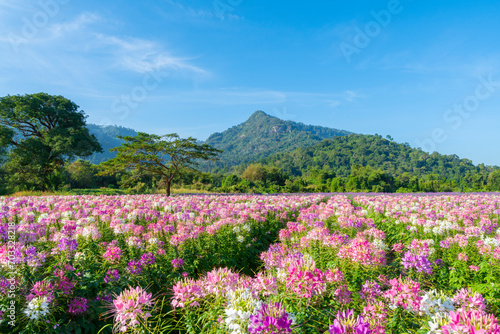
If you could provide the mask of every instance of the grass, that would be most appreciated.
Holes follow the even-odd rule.
[[[4,196],[9,197],[39,196],[52,196],[93,195],[97,196],[102,195],[121,195],[130,194],[130,192],[122,189],[101,188],[99,189],[74,189],[62,191],[20,191]],[[177,188],[175,189],[171,189],[171,194],[195,194],[214,193],[206,190],[202,190],[183,188]],[[156,194],[164,194],[167,192],[163,189],[160,189],[154,192]]]

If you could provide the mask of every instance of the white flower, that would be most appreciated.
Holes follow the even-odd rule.
[[[249,224],[244,224],[242,227],[242,229],[248,232],[252,231],[251,230],[251,228]]]
[[[449,324],[450,321],[449,314],[437,313],[436,315],[432,316],[430,321],[428,322],[429,328],[429,332],[428,330],[427,334],[442,334],[441,327],[441,326]]]
[[[440,315],[444,316],[450,312],[455,310],[453,303],[450,298],[445,295],[441,292],[437,292],[436,290],[431,290],[424,295],[420,305],[420,314],[424,313],[429,316],[433,316]]]
[[[278,268],[277,271],[277,277],[278,281],[283,282],[285,281],[288,275],[288,274],[285,269],[281,268]]]
[[[39,320],[40,317],[42,317],[46,316],[49,312],[49,305],[47,301],[47,297],[39,297],[32,299],[28,304],[25,310],[23,311],[30,320],[35,320],[35,321]]]
[[[237,241],[241,243],[245,242],[244,241],[244,237],[240,235],[237,237]]]
[[[487,237],[483,239],[484,244],[487,245],[491,246],[493,249],[499,247],[500,247],[500,241],[494,238],[488,237]],[[498,231],[497,232],[498,234]]]
[[[148,238],[148,243],[153,245],[157,244],[159,240],[157,238],[153,237],[149,239]]]
[[[226,317],[225,322],[231,334],[236,334],[245,333],[249,323],[249,318],[260,305],[260,301],[252,296],[252,295],[248,289],[244,290],[231,291],[228,296],[228,306],[225,310]]]
[[[388,250],[388,246],[381,240],[379,239],[375,239],[373,242],[374,246],[379,249],[382,250]]]
[[[86,259],[86,254],[81,252],[77,252],[74,257],[76,261],[82,260],[83,261],[87,260]]]

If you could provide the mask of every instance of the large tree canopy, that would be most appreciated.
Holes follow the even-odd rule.
[[[62,168],[65,162],[78,157],[85,157],[102,150],[101,146],[95,137],[88,132],[85,120],[86,116],[75,103],[61,96],[53,96],[43,93],[25,95],[7,96],[0,98],[0,145],[2,149],[9,149],[8,158],[5,166],[12,183],[45,190],[51,185],[55,173]]]
[[[161,177],[165,184],[167,195],[170,196],[170,190],[172,181],[182,170],[195,168],[199,159],[203,160],[216,159],[217,155],[223,152],[206,144],[198,144],[195,138],[190,137],[186,139],[181,138],[176,134],[169,134],[161,136],[139,132],[137,136],[118,136],[118,138],[123,139],[124,143],[120,146],[109,150],[117,152],[117,156],[114,158],[101,163],[101,175],[111,174],[123,170],[135,170],[138,175],[142,175],[147,174]]]

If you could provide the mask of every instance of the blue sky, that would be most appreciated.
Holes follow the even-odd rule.
[[[64,96],[76,102],[87,114],[89,123],[121,125],[145,132],[161,134],[174,132],[204,140],[211,134],[245,121],[254,111],[261,110],[280,118],[352,131],[356,133],[390,135],[398,142],[408,142],[411,146],[470,159],[475,163],[500,164],[500,26],[498,1],[434,1],[418,0],[306,2],[302,1],[220,0],[188,1],[167,0],[157,1],[74,1],[70,0],[12,1],[0,0],[0,96],[41,92]]]

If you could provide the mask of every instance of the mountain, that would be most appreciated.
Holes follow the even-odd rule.
[[[276,166],[286,173],[293,176],[302,176],[312,169],[319,169],[332,171],[338,176],[347,178],[356,166],[364,167],[368,166],[377,169],[381,169],[395,176],[400,176],[404,174],[408,176],[421,176],[435,174],[442,178],[458,181],[463,178],[479,174],[484,175],[499,168],[495,166],[474,165],[469,159],[461,159],[456,155],[443,155],[436,152],[430,154],[419,149],[412,148],[407,144],[401,144],[383,138],[379,135],[352,135],[330,138],[311,146],[299,148],[290,152],[281,153],[256,161],[265,165]]]
[[[201,164],[202,170],[213,170],[215,167],[220,169],[250,162],[270,156],[277,153],[293,151],[298,148],[310,146],[320,142],[325,139],[340,136],[345,136],[351,134],[351,132],[319,126],[308,125],[291,121],[282,120],[267,114],[262,111],[257,111],[251,115],[248,120],[221,133],[214,133],[207,139],[205,143],[224,151],[220,156],[220,160],[216,162],[210,162]]]
[[[94,164],[98,164],[102,162],[112,158],[116,156],[116,152],[110,152],[109,149],[119,146],[123,143],[123,141],[115,137],[119,135],[122,136],[136,136],[137,132],[132,129],[114,125],[104,126],[97,125],[93,124],[87,124],[87,129],[88,127],[90,133],[95,135],[102,147],[104,152],[102,153],[96,153],[89,157],[84,159]]]

